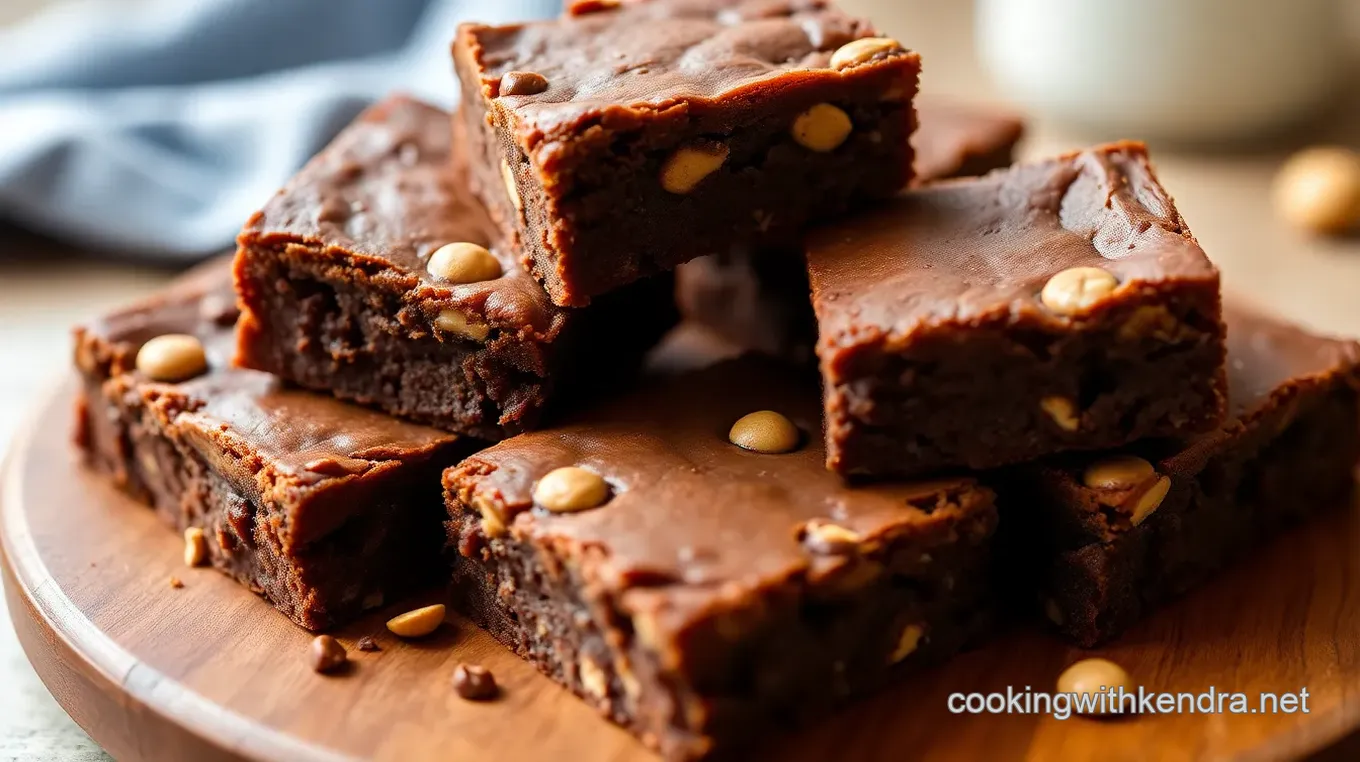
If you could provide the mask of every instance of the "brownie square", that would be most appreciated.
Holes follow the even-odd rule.
[[[723,253],[705,256],[681,265],[676,272],[676,294],[682,315],[746,349],[799,362],[812,361],[817,330],[810,299],[808,277],[801,245],[758,248],[738,247]],[[1021,119],[1004,110],[922,95],[915,100],[920,125],[911,140],[915,147],[915,184],[949,178],[979,175],[1010,165],[1025,128]]]
[[[535,427],[553,400],[574,390],[593,389],[625,376],[675,319],[668,278],[657,278],[613,294],[586,309],[556,308],[536,281],[520,267],[516,250],[501,240],[485,211],[466,188],[466,163],[451,141],[449,114],[409,98],[393,97],[364,113],[249,221],[240,237],[235,272],[243,311],[237,359],[244,366],[273,373],[290,382],[455,432],[493,440]],[[479,255],[468,260],[482,266],[453,274],[436,264],[451,245]]]
[[[1360,343],[1319,337],[1241,306],[1226,308],[1231,414],[1220,430],[1187,441],[1144,441],[1115,453],[1071,455],[1016,468],[1005,499],[1026,506],[1027,521],[1008,523],[1007,544],[1018,568],[1032,568],[1044,610],[1057,629],[1080,645],[1091,647],[1118,635],[1162,603],[1195,586],[1259,543],[1307,517],[1349,505],[1355,489],[1355,468],[1360,459]]]
[[[909,191],[880,209],[811,234],[806,253],[819,334],[816,350],[823,374],[829,466],[844,475],[913,475],[951,467],[986,469],[1068,450],[1107,449],[1148,437],[1186,435],[1215,428],[1225,415],[1224,332],[1220,312],[1219,277],[1160,183],[1141,144],[1119,142],[970,179],[944,182]]]
[[[920,59],[895,41],[880,36],[868,22],[849,17],[824,0],[651,0],[644,2],[586,4],[556,20],[503,26],[464,25],[452,50],[463,91],[463,119],[473,145],[475,189],[508,235],[518,237],[529,266],[558,305],[584,305],[595,297],[698,256],[727,250],[732,244],[787,240],[808,222],[854,208],[865,199],[889,196],[911,179],[910,136]]]
[[[984,631],[992,614],[986,568],[996,519],[992,492],[969,477],[898,485],[850,486],[824,469],[815,376],[800,379],[781,366],[749,358],[677,375],[570,418],[562,427],[518,436],[467,460],[445,473],[456,604],[498,639],[670,759],[692,759],[740,747],[778,724],[809,717],[954,652]],[[783,455],[743,449],[728,440],[733,423],[756,410],[777,411],[802,430]],[[564,468],[585,469],[597,492],[587,501],[563,506],[561,496],[588,494],[548,489]]]
[[[444,512],[438,474],[474,448],[455,435],[398,420],[321,395],[283,388],[275,376],[229,366],[237,315],[229,262],[222,260],[143,303],[108,316],[76,331],[76,360],[84,382],[77,439],[92,466],[110,476],[118,487],[151,506],[166,523],[180,531],[193,528],[204,532],[205,561],[265,598],[300,626],[314,631],[342,624],[367,610],[434,583],[444,575],[441,558]],[[137,367],[139,350],[153,338],[178,334],[194,337],[202,347],[208,364],[198,375],[180,382],[158,382]]]

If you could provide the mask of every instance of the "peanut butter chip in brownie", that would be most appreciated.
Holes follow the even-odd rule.
[[[755,452],[767,454],[780,454],[790,452],[798,448],[801,438],[801,433],[795,424],[780,413],[766,410],[752,413],[742,417],[732,427],[729,434],[729,440],[738,447]]]
[[[1040,301],[1056,314],[1067,316],[1077,315],[1087,311],[1113,293],[1119,284],[1114,275],[1098,267],[1075,267],[1057,273],[1046,283],[1040,294]]]
[[[832,69],[842,69],[856,66],[870,61],[877,57],[904,50],[899,42],[890,38],[862,38],[848,43],[837,50],[832,56],[830,62]]]
[[[672,194],[683,195],[690,193],[706,178],[722,167],[729,155],[729,148],[725,145],[717,143],[684,147],[677,150],[664,164],[661,173],[661,183],[664,189]]]
[[[1155,471],[1150,462],[1136,456],[1126,455],[1119,455],[1101,459],[1088,466],[1083,473],[1083,482],[1088,488],[1100,490],[1125,490],[1132,489],[1155,476]]]
[[[464,242],[455,242],[441,247],[432,254],[427,264],[427,271],[436,277],[453,284],[464,284],[488,281],[501,277],[503,269],[500,263],[488,249],[476,244]]]
[[[853,130],[853,124],[848,114],[840,108],[828,103],[819,103],[798,116],[793,123],[792,134],[796,142],[814,152],[825,153],[833,151],[844,143]]]
[[[566,513],[582,511],[597,507],[605,502],[609,496],[609,485],[602,477],[590,471],[577,467],[563,467],[551,471],[540,480],[534,489],[533,498],[537,504],[554,513]]]
[[[177,382],[186,380],[202,374],[208,369],[204,347],[198,338],[185,334],[166,334],[152,339],[143,345],[136,355],[136,369],[153,380],[164,382]]]

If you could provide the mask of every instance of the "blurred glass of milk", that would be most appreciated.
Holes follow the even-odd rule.
[[[1345,68],[1346,45],[1339,0],[979,0],[978,39],[983,60],[1005,95],[1042,117],[1121,136],[1195,141],[1249,137],[1302,120],[1327,100]]]

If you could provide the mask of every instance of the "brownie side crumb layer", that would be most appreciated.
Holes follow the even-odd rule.
[[[829,467],[845,475],[914,475],[948,467],[991,468],[1068,450],[1112,448],[1147,437],[1180,436],[1211,430],[1224,419],[1226,388],[1218,275],[1155,176],[1143,145],[1122,142],[993,173],[982,178],[944,182],[910,191],[886,206],[810,235],[807,257],[819,332],[817,350],[825,386]],[[1111,284],[1088,302],[1059,310],[1046,291],[1052,278],[1093,271]]]
[[[745,358],[667,380],[567,420],[561,427],[507,440],[445,472],[456,605],[505,644],[669,759],[694,759],[739,748],[783,723],[801,721],[922,666],[946,658],[987,630],[992,610],[986,570],[996,519],[992,492],[969,478],[867,487],[849,487],[823,468],[815,379],[795,379],[782,367]],[[556,515],[535,504],[534,487],[550,470],[580,466],[604,478],[613,494],[602,506]],[[806,435],[798,451],[779,456],[746,451],[728,442],[727,429],[740,417],[761,408],[786,413]]]
[[[502,244],[484,209],[466,190],[466,164],[451,143],[449,114],[416,101],[396,96],[368,110],[316,158],[248,224],[240,237],[235,277],[244,309],[237,360],[244,366],[274,373],[293,383],[451,431],[494,441],[537,426],[553,399],[578,388],[603,386],[628,375],[641,356],[675,320],[669,281],[659,278],[609,296],[590,309],[559,309],[520,265],[513,247]],[[428,258],[444,244],[465,242],[487,247],[502,267],[502,276],[487,281],[452,285],[426,271]]]
[[[742,247],[699,258],[680,266],[676,272],[676,299],[685,318],[709,328],[740,347],[800,363],[812,360],[818,330],[809,295],[810,289],[802,246],[755,248]],[[947,178],[979,175],[1010,165],[1025,126],[1017,117],[999,109],[922,96],[916,100],[920,125],[912,140],[915,147],[915,182],[919,184]]]
[[[558,305],[579,305],[635,280],[738,243],[754,245],[789,239],[809,222],[856,208],[863,200],[890,196],[910,181],[913,106],[921,60],[897,46],[855,66],[833,69],[832,56],[843,45],[878,33],[866,22],[850,17],[826,3],[795,0],[654,0],[551,21],[496,27],[467,24],[459,30],[453,53],[463,92],[463,119],[473,147],[474,188],[507,233],[521,242],[529,265]],[[805,147],[791,134],[796,119],[820,103],[838,109],[852,126],[843,143],[824,151]],[[674,156],[698,150],[720,158],[698,183],[676,191],[661,180]],[[542,77],[539,88],[523,89],[524,72]]]
[[[1243,308],[1226,309],[1233,416],[1221,430],[1184,444],[1146,442],[1125,450],[1156,466],[1142,483],[1125,491],[1092,488],[1083,473],[1109,456],[1067,456],[1047,463],[1016,468],[1007,497],[1033,507],[1029,532],[1005,533],[1017,564],[1034,568],[1041,605],[1060,633],[1087,648],[1116,637],[1159,605],[1191,589],[1278,532],[1312,516],[1349,505],[1355,490],[1355,469],[1360,460],[1360,343],[1321,338]],[[1151,512],[1135,510],[1141,496],[1165,476],[1171,488]]]
[[[77,331],[76,357],[84,383],[77,440],[89,463],[133,497],[152,506],[163,521],[180,532],[193,526],[206,532],[207,562],[265,598],[300,626],[315,631],[339,625],[374,607],[434,583],[442,576],[443,510],[438,474],[472,448],[454,436],[306,392],[283,389],[277,379],[261,372],[229,368],[236,314],[229,262],[219,261],[145,303],[114,314]],[[137,350],[149,339],[168,333],[189,333],[203,341],[211,367],[204,376],[176,384],[154,382],[135,369]]]

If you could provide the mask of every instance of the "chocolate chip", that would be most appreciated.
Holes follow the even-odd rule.
[[[334,637],[327,635],[320,635],[312,640],[309,650],[309,659],[312,669],[319,673],[328,673],[337,670],[347,662],[347,654],[343,646]]]
[[[357,642],[356,647],[359,651],[366,652],[376,652],[381,650],[380,646],[377,643],[371,636],[363,636]]]
[[[472,701],[485,701],[494,698],[498,693],[498,688],[493,674],[487,669],[479,665],[459,664],[453,674],[453,685],[456,692],[461,698]]]
[[[510,71],[502,77],[499,90],[499,96],[533,95],[541,93],[548,89],[549,84],[546,78],[539,74],[534,72]]]

